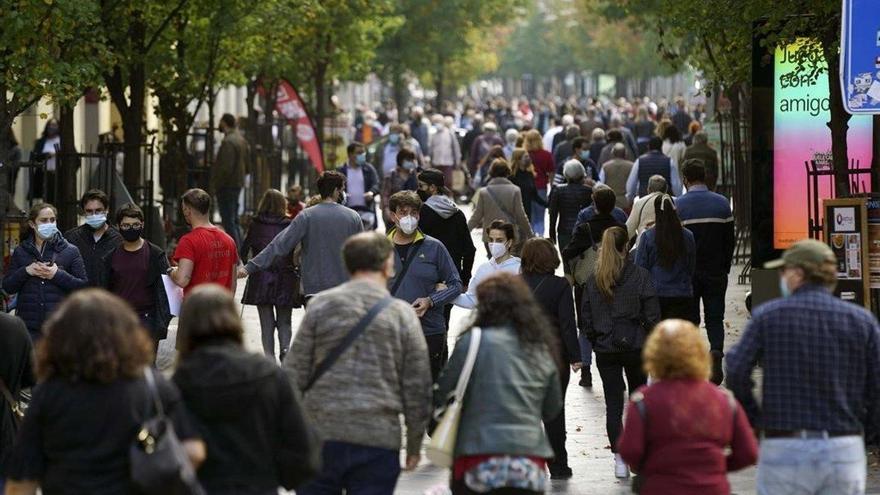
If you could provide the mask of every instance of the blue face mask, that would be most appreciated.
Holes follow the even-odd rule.
[[[367,157],[366,153],[363,153],[356,155],[356,163],[360,165],[362,165],[366,163]]]
[[[404,161],[403,164],[403,168],[409,171],[413,171],[416,170],[417,166],[418,165],[414,162],[410,161]]]
[[[779,279],[779,287],[782,297],[788,297],[792,294],[786,282],[784,277],[780,276]]]
[[[52,239],[58,231],[56,223],[42,223],[37,226],[37,232],[40,237],[45,240]]]
[[[85,223],[91,228],[96,230],[104,226],[105,222],[106,224],[107,215],[102,213],[101,214],[87,215],[85,218]]]
[[[396,144],[398,143],[400,139],[400,135],[396,133],[392,133],[390,134],[389,135],[389,142],[392,144]]]
[[[580,151],[579,155],[582,160],[586,160],[589,159],[590,154],[589,150],[584,150],[586,151]]]

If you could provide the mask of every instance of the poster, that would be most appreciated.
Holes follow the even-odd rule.
[[[774,219],[773,246],[777,249],[785,249],[798,240],[808,237],[808,210],[806,161],[815,161],[820,168],[831,168],[831,136],[827,123],[830,117],[830,101],[826,71],[813,77],[808,74],[796,72],[799,43],[785,47],[776,48],[774,65]],[[849,123],[848,150],[849,158],[859,160],[861,167],[870,167],[872,156],[872,118],[868,116],[853,116]],[[819,202],[831,196],[829,180],[823,177],[819,182]],[[763,194],[759,189],[754,194]]]
[[[871,294],[866,264],[869,256],[867,199],[863,198],[846,198],[844,199],[832,199],[823,201],[823,209],[827,220],[824,224],[824,236],[836,258],[836,270],[837,282],[834,294],[843,299],[871,308]]]

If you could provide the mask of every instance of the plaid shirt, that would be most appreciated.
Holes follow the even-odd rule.
[[[739,343],[725,357],[727,365],[727,384],[742,404],[754,426],[767,430],[821,430],[838,433],[876,431],[880,393],[880,328],[874,316],[864,309],[835,297],[827,290],[815,285],[806,285],[789,297],[770,301],[756,310]],[[763,393],[760,407],[755,400],[751,373],[759,360],[763,369]]]

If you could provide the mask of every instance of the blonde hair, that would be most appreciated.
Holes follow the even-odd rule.
[[[535,175],[534,165],[530,160],[528,167],[523,167],[523,157],[528,156],[528,152],[523,148],[515,148],[512,153],[510,160],[513,166],[513,175],[520,171],[525,171]]]
[[[285,215],[287,210],[287,199],[282,192],[276,189],[267,189],[261,199],[258,206],[258,214],[264,214],[281,217]]]
[[[524,135],[524,148],[529,152],[535,151],[544,149],[543,145],[543,141],[540,132],[534,129],[527,131]]]
[[[647,340],[643,352],[644,369],[650,375],[657,380],[684,378],[704,380],[710,376],[711,359],[707,343],[695,325],[688,321],[676,319],[663,320],[655,327]]]
[[[603,234],[599,250],[595,273],[596,283],[600,292],[605,298],[609,300],[613,298],[613,290],[617,280],[624,266],[626,257],[626,251],[627,233],[623,228],[617,227],[612,227],[605,230]]]

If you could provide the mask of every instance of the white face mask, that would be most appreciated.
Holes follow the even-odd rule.
[[[507,248],[506,243],[496,242],[489,242],[488,244],[491,255],[495,259],[502,257],[507,253]]]
[[[401,230],[404,234],[409,235],[413,233],[417,229],[418,223],[418,219],[411,215],[408,215],[400,218],[398,223]]]

